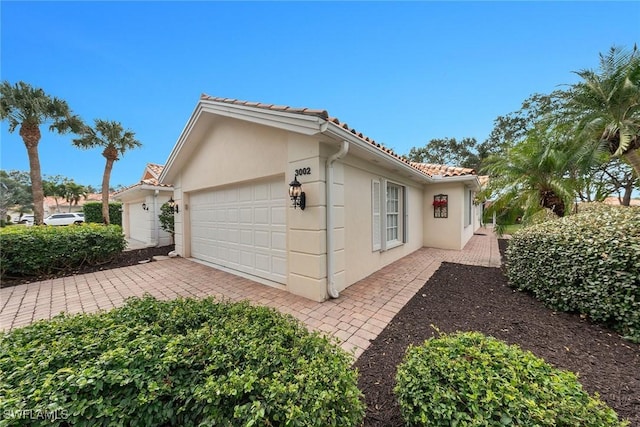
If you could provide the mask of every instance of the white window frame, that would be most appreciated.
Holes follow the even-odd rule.
[[[373,251],[384,251],[402,245],[408,241],[407,222],[408,222],[407,209],[407,191],[406,187],[399,184],[382,179],[374,179],[372,182],[372,247]],[[392,188],[397,189],[396,196],[393,200],[389,198],[389,190]],[[392,235],[389,234],[391,230],[395,230]]]
[[[472,223],[472,217],[473,219],[472,210],[473,190],[469,189],[470,188],[465,187],[465,221],[464,226],[467,227],[471,225]]]

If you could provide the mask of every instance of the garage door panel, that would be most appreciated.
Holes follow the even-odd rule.
[[[259,225],[269,225],[269,208],[267,207],[255,207],[254,210],[254,224]]]
[[[269,250],[270,246],[270,234],[268,230],[263,231],[257,230],[254,233],[254,244],[257,248]]]
[[[286,233],[284,232],[271,232],[271,245],[272,249],[285,251],[286,249]]]
[[[202,193],[191,194],[190,203],[192,238],[192,256],[216,264],[282,283],[286,282],[287,269],[286,258],[286,186],[283,179],[267,182],[243,185]]]

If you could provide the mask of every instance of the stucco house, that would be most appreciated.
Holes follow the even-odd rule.
[[[173,197],[173,187],[168,184],[161,184],[158,179],[163,169],[162,165],[147,163],[140,181],[115,193],[112,198],[122,202],[122,226],[126,238],[141,246],[153,247],[158,246],[164,246],[172,244],[171,234],[161,229],[159,219],[161,206]]]
[[[480,226],[480,207],[474,204],[474,194],[481,189],[479,177],[472,169],[412,163],[321,110],[272,105],[202,95],[160,174],[159,183],[173,183],[175,201],[180,208],[176,218],[176,251],[182,256],[212,264],[217,267],[317,301],[338,297],[340,291],[388,264],[424,246],[460,250]],[[300,184],[305,197],[304,210],[292,202],[292,182]]]

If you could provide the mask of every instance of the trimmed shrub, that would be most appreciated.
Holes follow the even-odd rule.
[[[88,202],[83,206],[83,210],[85,217],[85,222],[103,224],[102,207],[102,202]],[[111,225],[117,225],[122,226],[122,203],[111,202],[109,205],[109,217]]]
[[[617,414],[596,396],[591,398],[584,390],[573,373],[556,369],[531,353],[477,332],[463,332],[431,339],[420,346],[409,348],[397,372],[395,392],[398,397],[402,416],[409,425],[424,426],[516,426],[591,427],[624,426],[629,424],[618,420]]]
[[[352,357],[329,339],[315,332],[311,333],[296,319],[265,307],[254,307],[246,303],[218,303],[211,298],[162,301],[147,296],[140,299],[129,299],[124,306],[105,313],[69,316],[61,315],[49,321],[41,321],[0,336],[0,413],[4,414],[4,425],[53,425],[212,426],[356,426],[361,424],[364,416],[362,396],[357,387],[357,372],[351,368]],[[28,408],[59,415],[60,420],[31,420],[20,418]]]
[[[109,261],[124,250],[126,243],[121,227],[92,224],[84,224],[64,227],[39,226],[25,227],[7,227],[0,230],[0,271],[3,276],[36,276],[61,271],[67,271],[86,264],[101,264]]]
[[[553,309],[586,315],[594,321],[608,325],[633,341],[640,341],[640,208],[619,207],[603,205],[597,208],[591,207],[584,212],[557,220],[528,227],[515,234],[509,243],[506,255],[507,276],[511,285],[521,290],[531,291],[537,298]]]

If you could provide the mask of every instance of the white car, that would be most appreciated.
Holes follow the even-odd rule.
[[[60,226],[64,225],[81,224],[84,222],[84,213],[56,213],[58,214],[53,214],[44,219],[43,224],[53,226]]]
[[[27,214],[15,219],[15,223],[20,224],[29,225],[27,226],[33,225],[35,220],[34,215]]]

